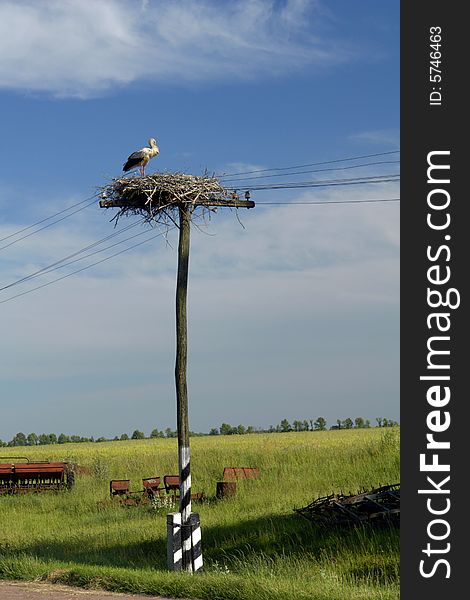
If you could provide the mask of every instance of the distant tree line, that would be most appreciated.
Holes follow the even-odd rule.
[[[347,418],[343,420],[337,419],[336,423],[328,428],[326,419],[323,417],[319,417],[315,420],[311,419],[307,420],[294,420],[291,424],[287,419],[283,419],[279,424],[275,426],[271,425],[268,429],[256,428],[252,426],[245,427],[244,425],[233,426],[227,423],[223,423],[219,428],[213,428],[209,431],[209,435],[226,435],[258,433],[280,433],[291,432],[314,431],[319,431],[343,429],[356,429],[369,428],[372,426],[370,420],[362,417],[356,417],[355,419]],[[398,426],[398,422],[382,417],[376,417],[377,427],[389,427]]]
[[[47,434],[43,433],[39,435],[33,432],[27,435],[21,432],[17,433],[11,441],[7,442],[0,441],[0,447],[25,446],[33,446],[55,444],[77,443],[88,442],[96,442],[94,443],[113,441],[120,441],[132,439],[146,439],[145,435],[142,431],[136,430],[129,436],[126,432],[113,438],[107,438],[103,436],[96,438],[92,437],[86,437],[75,435],[70,436],[63,433],[57,435],[54,433]],[[167,428],[164,432],[157,429],[152,430],[149,438],[162,437],[177,437],[177,432]]]
[[[335,424],[328,427],[325,417],[319,417],[315,420],[294,420],[291,424],[287,419],[283,419],[277,426],[272,425],[267,429],[241,425],[234,426],[223,422],[219,428],[213,428],[207,433],[190,432],[190,436],[223,435],[239,435],[259,433],[277,433],[311,431],[318,431],[346,429],[357,429],[368,428],[372,426],[370,420],[358,416],[354,419],[348,418],[343,420],[337,419]],[[122,441],[131,439],[170,438],[177,438],[177,432],[168,427],[164,430],[153,429],[148,438],[139,430],[134,430],[130,437],[126,432],[111,439],[102,436],[97,438],[72,435],[50,433],[48,434],[43,433],[39,435],[33,432],[27,435],[21,432],[17,433],[10,442],[5,442],[0,439],[0,447],[32,446],[56,444],[91,442],[98,443],[112,441]],[[376,427],[390,427],[397,426],[398,422],[382,417],[376,417]]]

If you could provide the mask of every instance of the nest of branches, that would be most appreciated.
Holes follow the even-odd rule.
[[[198,215],[203,217],[206,211],[216,210],[214,203],[221,205],[225,202],[239,198],[231,192],[222,187],[217,178],[205,175],[197,176],[180,173],[171,173],[167,172],[141,176],[116,178],[109,184],[100,188],[100,206],[105,208],[116,207],[120,209],[112,220],[118,221],[122,216],[137,215],[143,217],[145,221],[164,225],[177,224],[179,207],[186,205],[190,207],[192,217],[197,208]]]

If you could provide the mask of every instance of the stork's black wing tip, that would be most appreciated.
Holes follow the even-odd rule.
[[[123,171],[128,171],[140,165],[142,159],[137,157],[133,158],[130,157],[127,161],[123,166]]]

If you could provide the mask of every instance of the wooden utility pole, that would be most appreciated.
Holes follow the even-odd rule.
[[[179,219],[179,233],[176,299],[176,350],[175,375],[177,411],[178,459],[180,483],[179,513],[170,514],[167,519],[168,531],[168,562],[172,570],[180,569],[192,572],[202,568],[202,559],[199,516],[191,511],[191,486],[187,378],[187,296],[189,265],[190,231],[191,211],[198,206],[209,208],[221,207],[254,208],[255,202],[248,200],[241,201],[236,194],[230,199],[214,199],[178,203]],[[100,200],[100,206],[104,208],[130,206],[147,211],[147,198],[143,195],[139,197],[133,197],[131,202],[124,200]]]
[[[177,409],[178,459],[180,478],[180,494],[179,511],[181,515],[182,534],[181,538],[182,550],[182,569],[192,571],[191,544],[191,528],[189,523],[191,512],[191,484],[189,430],[187,384],[187,292],[189,261],[190,235],[190,222],[189,207],[182,204],[179,208],[179,234],[176,300],[176,351],[175,374]]]
[[[200,554],[200,533],[198,516],[192,523],[191,500],[190,447],[189,434],[187,379],[187,295],[189,264],[190,234],[190,209],[188,205],[179,205],[179,234],[176,300],[176,354],[175,373],[177,408],[178,453],[180,480],[180,496],[179,511],[181,515],[181,532],[182,570],[190,571],[198,570],[198,563],[202,565],[202,554]],[[254,206],[254,202],[235,200],[225,203],[214,201],[212,206],[238,206],[243,205],[247,208]],[[194,552],[194,548],[199,544],[199,551]]]
[[[175,373],[177,408],[177,420],[178,442],[180,453],[180,474],[186,469],[189,476],[189,459],[187,466],[182,458],[182,449],[189,449],[188,405],[186,376],[187,370],[187,290],[189,261],[190,231],[189,212],[186,206],[179,207],[180,223],[176,296],[176,354]]]

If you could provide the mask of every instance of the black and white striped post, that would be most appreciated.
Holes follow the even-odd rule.
[[[191,572],[200,571],[203,567],[203,563],[201,543],[201,532],[199,516],[197,513],[190,513],[187,525],[182,526],[182,516],[181,512],[167,514],[167,533],[168,537],[167,552],[168,569],[176,571],[183,570],[183,542],[185,538],[187,547],[186,554],[187,563],[184,570]]]

